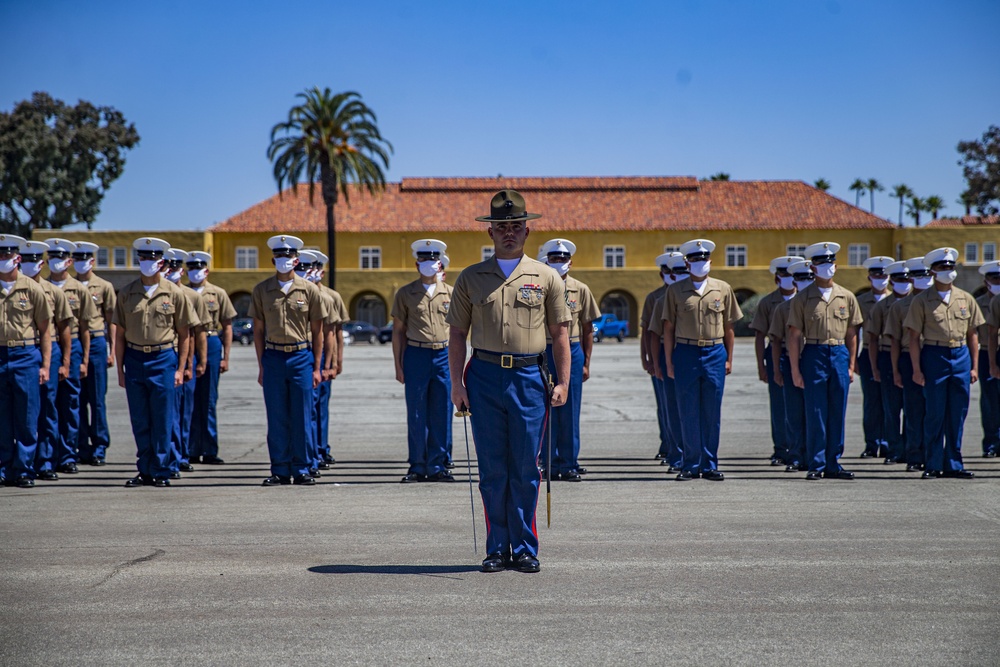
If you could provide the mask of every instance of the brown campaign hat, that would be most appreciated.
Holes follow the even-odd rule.
[[[543,217],[539,214],[527,213],[524,198],[518,191],[508,189],[496,193],[491,200],[491,211],[489,216],[482,216],[474,218],[478,221],[490,222],[511,221],[524,221]]]

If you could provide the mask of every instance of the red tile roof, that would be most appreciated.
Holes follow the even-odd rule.
[[[503,178],[404,178],[401,183],[389,183],[381,196],[376,197],[352,191],[349,206],[341,199],[335,208],[338,232],[412,232],[461,231],[476,228],[475,216],[489,214],[489,193],[510,187],[524,193],[529,212],[540,212],[544,217],[531,223],[536,231],[746,230],[821,229],[889,229],[893,224],[800,181],[699,181],[693,177]],[[325,209],[317,186],[314,205],[309,204],[308,187],[300,184],[297,194],[289,190],[263,201],[210,228],[214,232],[253,232],[258,231],[316,232],[325,231]]]
[[[991,225],[1000,225],[1000,215],[993,215],[989,216],[964,216],[960,218],[938,219],[930,222],[925,226],[930,227],[951,227],[968,226]]]

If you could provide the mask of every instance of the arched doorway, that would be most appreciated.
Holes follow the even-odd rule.
[[[249,309],[251,302],[251,294],[246,292],[236,292],[230,295],[231,300],[238,317],[244,318],[248,316]]]
[[[600,309],[602,314],[613,314],[618,319],[627,321],[629,325],[629,336],[636,336],[638,331],[637,311],[636,300],[631,294],[623,290],[614,290],[605,294],[600,301]]]
[[[352,302],[350,309],[353,319],[367,322],[379,328],[385,325],[387,321],[387,310],[385,302],[378,294],[371,292],[364,292],[355,296]]]

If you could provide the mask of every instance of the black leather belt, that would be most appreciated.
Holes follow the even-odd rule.
[[[408,346],[417,347],[417,348],[437,350],[447,348],[449,344],[447,341],[441,342],[421,342],[408,339],[407,342]]]
[[[309,343],[305,341],[288,344],[282,344],[265,341],[265,349],[280,351],[288,353],[299,351],[309,348]]]
[[[723,339],[691,339],[678,337],[674,339],[676,343],[696,346],[701,347],[710,347],[721,344],[723,343]]]
[[[90,330],[90,334],[91,338],[104,337],[105,337],[106,333],[103,329],[101,330]]]
[[[925,346],[951,348],[958,348],[966,346],[966,341],[938,341],[924,340],[922,344]]]
[[[501,354],[475,349],[473,352],[473,357],[489,363],[495,364],[507,369],[528,367],[538,365],[544,363],[544,354],[521,356],[516,356],[509,354]]]
[[[808,338],[804,340],[806,344],[815,345],[840,346],[845,344],[845,339],[820,339]]]
[[[146,353],[153,353],[175,348],[173,342],[154,345],[140,345],[127,342],[127,347],[134,350]]]

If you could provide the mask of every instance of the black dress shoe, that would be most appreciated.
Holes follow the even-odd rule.
[[[924,472],[921,476],[922,479],[933,479],[938,478],[943,476],[940,471],[933,471],[929,470]]]
[[[553,480],[562,481],[577,482],[581,482],[582,478],[577,471],[573,470],[563,472],[559,473],[555,473],[552,478]]]
[[[45,470],[37,473],[37,479],[47,481],[55,481],[59,479],[58,474],[51,470]]]
[[[169,479],[163,478],[154,478],[152,485],[155,487],[162,488],[169,487],[170,483]]]
[[[676,481],[689,481],[694,479],[698,477],[698,473],[687,471],[682,471],[675,477]]]
[[[906,468],[907,473],[908,472],[919,472],[921,468],[921,464],[908,464]]]
[[[105,465],[106,463],[104,458],[97,458],[95,457],[89,461],[90,466],[100,467]]]
[[[800,466],[796,464],[790,464],[785,467],[785,471],[786,473],[797,472],[799,471]]]
[[[201,458],[201,463],[205,464],[214,465],[219,465],[224,464],[224,460],[216,456],[207,455],[202,457]]]
[[[482,571],[485,573],[491,573],[503,571],[506,567],[505,558],[502,554],[498,553],[490,554],[482,561]]]
[[[319,478],[323,475],[322,474],[318,468],[310,468],[308,474],[309,477],[314,478]]]
[[[944,477],[966,479],[970,479],[974,478],[974,473],[971,471],[962,469],[964,470],[950,471],[944,471]]]
[[[724,475],[721,471],[715,470],[710,470],[702,473],[701,478],[711,481],[724,481]]]
[[[823,472],[823,477],[828,479],[832,479],[853,480],[855,476],[853,472],[851,472],[841,469],[842,470],[835,471]]]
[[[140,474],[126,481],[125,486],[127,488],[133,488],[143,486],[151,486],[153,483],[153,478]]]
[[[449,460],[447,460],[444,464],[444,468],[450,470],[455,468],[455,465],[453,461]]]
[[[284,476],[272,475],[264,480],[261,485],[267,487],[272,486],[287,485],[291,484],[291,480],[289,476]]]
[[[416,473],[407,473],[400,481],[401,484],[417,483],[422,481],[424,476],[420,475]]]
[[[174,471],[169,473],[169,479],[181,479],[181,473],[178,471]]]
[[[179,471],[184,472],[194,472],[195,468],[189,463],[180,463],[179,466]]]
[[[809,471],[807,474],[805,479],[811,481],[820,480],[823,474],[818,471]]]
[[[666,459],[666,455],[664,454],[658,453],[654,456],[654,460],[661,460]]]
[[[588,469],[584,467],[579,466],[576,468],[576,472],[580,475],[585,475],[588,473]]]
[[[888,465],[891,464],[895,464],[900,462],[900,461],[892,457],[886,457],[883,462],[883,463]]]
[[[324,461],[322,461],[315,467],[319,470],[328,470],[332,467],[329,464]]]
[[[537,558],[527,553],[523,553],[515,558],[514,566],[517,571],[525,573],[537,573],[540,569],[540,564]]]
[[[15,482],[15,486],[19,488],[31,488],[35,486],[34,480],[29,477],[25,476],[20,476]]]
[[[784,462],[780,457],[776,456],[771,456],[770,459],[770,465],[775,466],[779,466],[784,464]]]
[[[190,456],[188,460],[190,464],[197,464],[201,463],[201,457],[199,456]]]
[[[451,473],[446,470],[443,470],[433,474],[422,478],[421,481],[426,482],[454,482],[455,479]]]
[[[79,471],[76,462],[72,462],[70,463],[64,464],[58,467],[56,471],[68,474],[77,474]]]
[[[316,480],[312,476],[308,475],[295,475],[292,481],[293,485],[316,485]]]
[[[336,461],[335,462],[335,458],[328,454],[323,454],[322,457],[324,462],[329,465],[334,465]]]
[[[874,458],[877,454],[876,452],[873,452],[869,450],[864,450],[861,454],[859,458],[864,459],[870,458]]]
[[[999,454],[995,451],[993,450],[989,450],[983,454],[983,458],[996,458]]]

